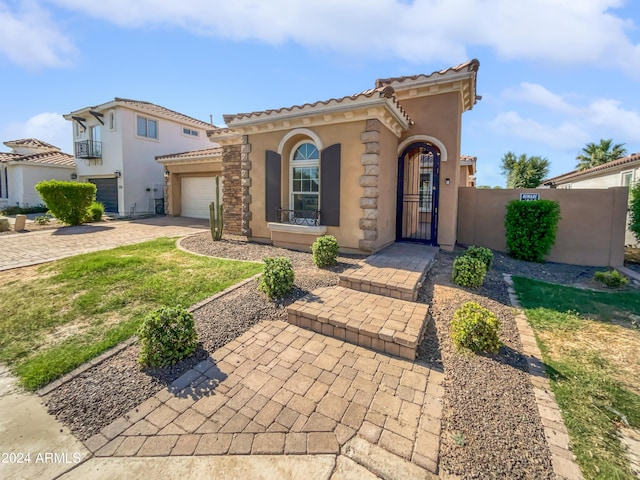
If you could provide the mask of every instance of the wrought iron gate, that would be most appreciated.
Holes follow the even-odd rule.
[[[434,145],[427,142],[412,143],[399,157],[398,164],[397,208],[396,227],[396,239],[400,241],[410,241],[428,244],[437,245],[438,203],[438,191],[440,167],[440,150]]]

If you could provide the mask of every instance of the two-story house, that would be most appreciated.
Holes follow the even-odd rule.
[[[65,119],[73,123],[74,151],[78,180],[93,183],[97,186],[97,200],[105,205],[106,211],[124,215],[140,213],[162,213],[164,198],[164,168],[154,160],[156,156],[178,152],[210,148],[211,143],[206,134],[206,130],[212,128],[210,124],[152,103],[116,97],[114,100],[99,105],[82,108],[65,115]]]

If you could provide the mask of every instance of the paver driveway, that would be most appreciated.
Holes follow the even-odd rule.
[[[61,228],[30,233],[5,235],[0,236],[0,271],[47,262],[79,254],[109,249],[120,246],[138,243],[161,237],[175,237],[208,230],[208,221],[182,217],[171,217],[165,216],[123,221],[116,221]]]

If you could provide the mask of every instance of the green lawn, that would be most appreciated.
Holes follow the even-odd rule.
[[[216,259],[192,255],[175,248],[175,239],[162,238],[153,241],[64,259],[41,266],[32,278],[13,281],[0,286],[0,298],[4,309],[0,318],[0,362],[8,364],[19,377],[24,386],[30,389],[39,388],[122,341],[134,335],[145,314],[161,306],[172,305],[190,306],[262,270],[262,264]]]
[[[640,349],[640,330],[630,315],[640,313],[640,292],[631,290],[616,292],[597,292],[550,284],[514,276],[515,290],[534,330],[551,380],[551,384],[570,435],[573,451],[586,479],[634,479],[617,434],[617,426],[627,421],[632,428],[640,429],[640,364],[638,360]]]

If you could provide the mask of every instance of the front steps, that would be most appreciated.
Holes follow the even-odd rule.
[[[438,250],[434,247],[412,244],[395,244],[365,259],[357,266],[340,275],[338,286],[317,289],[288,307],[287,311],[289,323],[368,348],[411,360],[415,359],[417,347],[426,327],[428,308],[426,304],[415,303],[420,288]]]
[[[338,286],[317,289],[288,307],[288,322],[341,340],[411,360],[415,359],[417,346],[424,331],[428,309],[426,305],[353,290]]]
[[[361,291],[411,301],[417,301],[418,292],[439,248],[415,244],[406,244],[396,243],[370,256],[356,268],[349,269],[339,276],[339,285]]]

